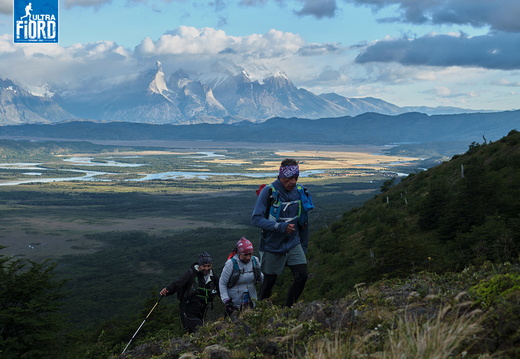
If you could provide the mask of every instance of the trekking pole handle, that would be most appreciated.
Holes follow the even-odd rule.
[[[152,308],[146,317],[145,320],[148,319],[148,318],[159,303],[163,297],[164,296],[160,296],[160,297],[153,307]]]

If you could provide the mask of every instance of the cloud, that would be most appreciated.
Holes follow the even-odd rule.
[[[205,28],[201,29],[185,26],[181,26],[175,30],[162,35],[156,42],[149,38],[144,39],[135,49],[135,53],[139,56],[147,58],[159,55],[206,55],[211,56],[215,55],[238,54],[245,57],[263,58],[282,57],[296,54],[306,46],[304,40],[298,35],[292,33],[275,30],[269,30],[265,35],[255,34],[241,37],[231,36],[227,35],[224,31],[211,28]]]
[[[453,93],[451,89],[445,86],[436,86],[433,90],[429,91],[432,93],[436,95],[436,96],[445,97],[453,96]]]
[[[337,70],[336,70],[329,66],[326,66],[319,75],[318,78],[319,81],[328,82],[332,81],[332,82],[336,81],[342,77],[341,71]]]
[[[422,91],[422,93],[431,96],[435,103],[446,105],[453,105],[455,101],[455,103],[462,106],[466,103],[468,99],[477,97],[482,95],[475,91],[471,91],[463,92],[461,91],[457,92],[445,86],[436,86],[430,90]]]
[[[513,82],[508,79],[507,79],[501,78],[503,79],[499,79],[492,82],[492,85],[510,87],[520,87],[520,82]]]
[[[284,8],[294,4],[301,5],[301,9],[292,11],[299,16],[312,16],[318,19],[326,18],[331,18],[335,16],[337,11],[337,0],[241,0],[238,4],[242,6],[255,7],[265,6],[269,2],[276,2],[279,7]]]
[[[464,36],[431,34],[413,39],[404,38],[398,39],[387,39],[370,44],[357,57],[355,61],[360,64],[374,62],[396,62],[404,65],[449,66],[475,67],[506,70],[520,69],[520,53],[517,48],[520,41],[520,34],[500,32],[492,34],[472,37]]]
[[[71,87],[84,85],[88,81],[96,81],[97,86],[103,86],[121,76],[135,73],[137,64],[128,50],[110,41],[102,41],[84,44],[77,44],[67,47],[63,47],[57,44],[14,44],[12,35],[0,35],[0,60],[3,69],[9,69],[8,73],[0,71],[0,77],[6,77],[16,82],[35,85],[40,85],[45,83],[54,84],[66,84]]]
[[[157,59],[161,62],[166,73],[182,68],[188,71],[199,73],[211,70],[211,66],[217,61],[232,62],[247,69],[259,64],[264,64],[268,69],[277,68],[283,69],[293,80],[301,71],[301,79],[318,78],[323,62],[331,63],[326,58],[331,59],[344,50],[335,44],[307,43],[297,34],[275,30],[270,30],[264,34],[253,34],[246,36],[230,36],[223,31],[212,28],[198,28],[182,26],[163,35],[155,41],[147,37],[133,50],[125,48],[112,41],[100,41],[83,44],[79,43],[66,47],[56,44],[14,44],[12,35],[0,35],[0,61],[2,65],[0,77],[6,77],[16,82],[38,84],[44,83],[65,85],[74,87],[87,86],[93,83],[110,85],[110,81],[120,81],[125,76],[131,76],[153,67]],[[321,77],[322,82],[333,81],[334,72],[325,70]]]
[[[339,54],[345,50],[337,44],[327,43],[324,44],[308,44],[303,46],[298,50],[298,54],[302,56],[313,56],[329,54]]]
[[[241,0],[239,3],[239,5],[246,6],[252,6],[250,7],[259,6],[263,6],[270,0]],[[283,1],[278,1],[281,2]]]
[[[318,19],[327,18],[331,18],[335,16],[337,11],[337,0],[241,0],[238,6],[257,7],[265,6],[269,2],[275,2],[280,8],[297,7],[300,9],[292,11],[298,16],[312,16]],[[88,7],[99,8],[106,4],[112,3],[114,0],[64,0],[64,4],[65,8],[80,7]],[[221,13],[225,11],[229,5],[224,0],[212,0],[205,5],[209,7],[215,12]],[[166,3],[175,2],[183,2],[186,0],[126,0],[127,3],[140,3],[153,2],[155,7],[157,2],[162,2]],[[221,25],[227,24],[227,20],[225,16],[220,16],[219,21]],[[7,5],[8,0],[0,0],[0,12],[4,3]],[[194,7],[200,6],[200,4],[193,4]]]
[[[11,15],[13,14],[13,1],[9,0],[0,0],[0,14]]]
[[[376,12],[386,7],[398,7],[398,13],[396,17],[379,19],[380,21],[393,22],[403,22],[417,24],[424,24],[426,23],[437,24],[468,25],[477,28],[489,26],[491,30],[510,32],[520,32],[520,21],[517,20],[520,16],[520,2],[517,0],[490,0],[486,1],[468,0],[440,0],[438,1],[426,0],[345,0],[358,5],[365,5],[370,7]]]
[[[63,0],[64,7],[68,9],[75,7],[83,7],[87,8],[89,7],[93,8],[98,9],[108,4],[112,4],[115,0]],[[164,3],[170,3],[174,2],[185,3],[189,0],[123,0],[121,5],[118,4],[118,6],[129,6],[137,4],[147,4],[151,7],[153,12],[161,12],[161,7],[164,6]],[[208,3],[209,6],[215,11],[219,11],[224,9],[226,5],[224,1],[220,0],[215,0]],[[197,7],[196,3],[192,6]],[[5,0],[0,0],[0,1],[7,1]]]
[[[295,11],[296,14],[302,16],[306,15],[310,15],[315,17],[319,19],[326,17],[331,18],[335,16],[337,8],[336,1],[334,0],[300,0],[303,4],[302,10]]]
[[[112,0],[64,0],[64,4],[65,8],[80,7],[88,7],[99,8],[106,4],[108,4],[112,3]]]

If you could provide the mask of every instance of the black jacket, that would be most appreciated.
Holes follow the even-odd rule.
[[[195,263],[180,277],[175,281],[167,285],[168,295],[172,295],[176,293],[181,303],[181,307],[191,303],[204,307],[211,302],[215,296],[219,295],[219,277],[211,269],[209,282],[206,282],[202,273],[198,269],[198,265]]]

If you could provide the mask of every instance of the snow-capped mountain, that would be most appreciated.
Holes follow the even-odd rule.
[[[0,125],[30,123],[51,123],[74,119],[86,119],[108,122],[115,121],[164,124],[229,123],[242,121],[261,122],[274,117],[290,118],[295,117],[312,119],[359,115],[368,112],[394,115],[410,111],[379,99],[371,98],[347,98],[333,93],[318,95],[301,88],[297,88],[281,69],[269,73],[265,67],[254,68],[254,75],[250,75],[245,69],[230,63],[216,63],[208,73],[187,73],[179,68],[168,76],[163,70],[161,63],[157,62],[155,67],[138,75],[131,79],[102,89],[55,89],[45,88],[46,96],[35,96],[15,85],[9,80],[0,80]]]
[[[69,92],[61,94],[58,102],[69,111],[78,115],[79,117],[103,121],[126,121],[124,122],[183,124],[208,122],[209,123],[223,123],[228,115],[225,108],[214,97],[210,88],[196,81],[192,81],[182,70],[178,70],[168,78],[162,69],[161,63],[157,62],[156,67],[132,80],[116,85],[111,88],[101,92],[80,95]]]
[[[105,91],[78,96],[77,92],[59,95],[58,102],[66,109],[80,117],[105,121],[120,121],[150,123],[188,124],[199,123],[228,123],[246,120],[256,122],[266,120],[273,117],[304,117],[314,119],[322,117],[337,117],[349,114],[344,108],[306,90],[297,88],[283,72],[278,72],[263,79],[262,83],[257,80],[252,80],[246,71],[237,67],[216,67],[213,73],[197,76],[204,81],[191,79],[189,75],[181,69],[173,72],[167,81],[159,61],[155,68],[140,76],[133,81],[118,85]]]
[[[91,92],[81,93],[77,91],[58,91],[55,97],[60,105],[80,118],[104,121],[121,121],[151,123],[163,123],[165,118],[172,119],[181,119],[182,116],[173,95],[167,87],[164,74],[158,62],[156,68],[142,74],[131,80],[113,86],[98,92]]]
[[[252,81],[245,71],[241,73],[227,78],[214,85],[213,89],[216,99],[225,106],[233,117],[240,120],[262,121],[274,117],[303,117],[313,119],[324,117],[337,117],[347,115],[345,109],[304,89],[298,89],[283,73],[279,72],[263,79],[263,84],[256,80]]]
[[[209,86],[203,84],[198,81],[191,80],[187,74],[183,70],[178,70],[172,74],[168,82],[170,90],[173,91],[175,99],[177,100],[179,108],[186,119],[190,119],[191,123],[202,122],[223,122],[218,119],[225,119],[229,118],[229,113],[226,109],[215,97],[212,90]]]
[[[0,125],[12,125],[28,123],[49,123],[75,119],[75,116],[69,113],[62,108],[50,98],[45,96],[36,96],[18,86],[8,79],[0,79]]]

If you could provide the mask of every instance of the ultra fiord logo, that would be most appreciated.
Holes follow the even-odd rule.
[[[14,43],[58,43],[58,0],[14,0]]]

